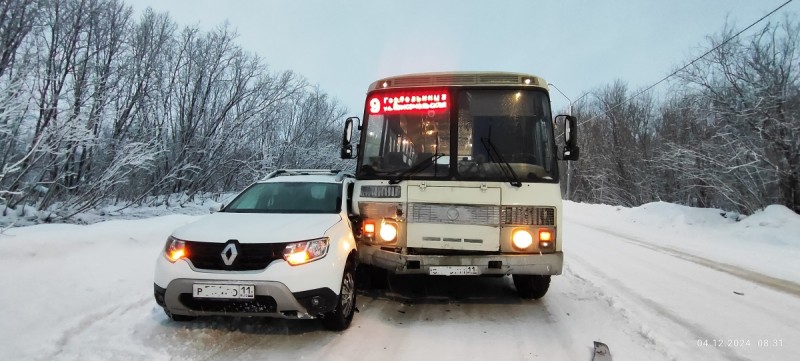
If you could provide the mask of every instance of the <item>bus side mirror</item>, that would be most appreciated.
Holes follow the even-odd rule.
[[[351,143],[352,139],[353,129],[353,122],[360,120],[356,117],[350,117],[345,120],[344,132],[343,133],[342,141],[341,154],[340,152],[341,159],[349,159],[353,158],[353,147]]]
[[[570,148],[564,147],[562,151],[562,156],[561,160],[569,161],[578,160],[580,151],[579,153],[580,148],[576,146],[572,148]]]
[[[578,160],[580,152],[579,146],[577,144],[577,129],[578,125],[576,117],[569,115],[560,115],[555,118],[564,118],[564,141],[565,145],[562,151],[562,160]]]

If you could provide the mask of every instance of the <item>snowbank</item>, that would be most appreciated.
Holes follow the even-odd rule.
[[[632,208],[615,206],[565,202],[567,221],[626,234],[639,241],[651,243],[723,263],[740,266],[773,277],[800,282],[800,250],[800,216],[782,205],[772,205],[748,217],[717,209],[695,208],[663,202],[655,202]]]
[[[0,211],[5,210],[5,215],[0,214],[0,229],[12,227],[28,226],[50,222],[59,223],[91,224],[109,220],[132,219],[140,219],[173,214],[196,215],[208,214],[212,211],[219,209],[219,205],[229,202],[237,193],[225,193],[223,194],[208,194],[196,195],[190,198],[183,194],[174,194],[167,197],[154,197],[143,201],[142,205],[116,204],[109,203],[92,210],[80,213],[67,220],[61,219],[55,219],[53,209],[59,209],[60,205],[56,204],[48,210],[40,211],[30,206],[21,206],[16,209],[5,209],[4,205],[0,206]]]

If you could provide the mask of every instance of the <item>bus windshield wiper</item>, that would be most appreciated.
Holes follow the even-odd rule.
[[[435,161],[439,158],[446,155],[443,153],[435,153],[425,158],[413,165],[409,168],[401,172],[389,181],[389,184],[396,184],[400,182],[403,178],[414,174],[424,169],[431,163]]]
[[[495,146],[489,138],[481,138],[481,142],[484,147],[488,153],[491,161],[499,165],[504,175],[511,185],[517,187],[521,187],[522,184],[518,177],[510,165],[499,152]]]

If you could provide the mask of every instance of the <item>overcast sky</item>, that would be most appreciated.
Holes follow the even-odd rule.
[[[228,21],[239,33],[238,42],[247,50],[257,53],[275,70],[293,70],[341,101],[350,110],[348,115],[362,116],[365,92],[370,83],[383,77],[414,72],[487,70],[524,72],[539,75],[575,100],[583,93],[621,79],[635,89],[652,84],[707,49],[706,37],[721,30],[726,20],[740,30],[787,0],[663,0],[549,1],[520,0],[510,1],[445,0],[354,0],[340,1],[318,0],[125,0],[137,13],[148,7],[170,14],[180,25],[197,25],[207,30]],[[769,19],[778,21],[786,14],[800,15],[800,1],[794,1]],[[554,90],[551,95],[554,111],[566,109],[567,101]]]

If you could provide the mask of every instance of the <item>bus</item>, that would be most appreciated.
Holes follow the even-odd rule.
[[[340,157],[356,159],[355,182],[349,204],[355,220],[354,232],[358,245],[359,262],[399,274],[424,274],[438,276],[510,275],[519,295],[524,298],[540,299],[548,290],[551,276],[561,274],[563,267],[563,212],[558,162],[578,159],[577,119],[570,115],[552,116],[547,81],[535,75],[505,72],[450,72],[400,75],[377,80],[368,87],[363,118],[351,117],[345,120]],[[556,123],[563,124],[563,146],[557,146],[555,135]],[[354,142],[355,129],[360,130],[358,142]]]

